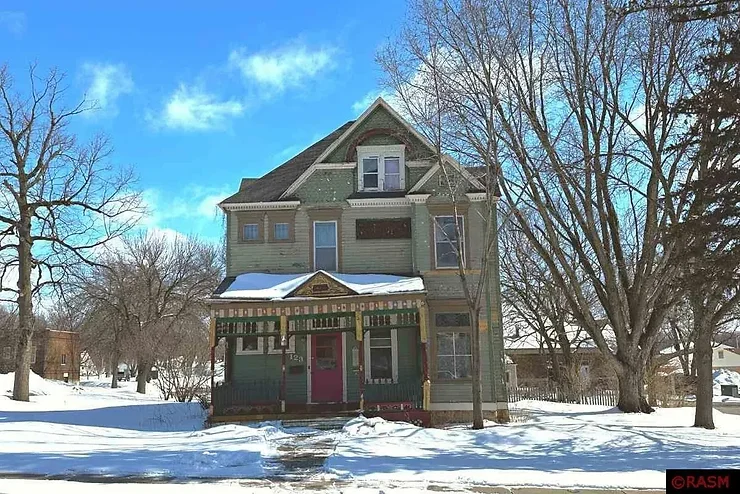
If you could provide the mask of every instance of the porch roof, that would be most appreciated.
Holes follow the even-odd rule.
[[[344,295],[384,295],[408,293],[425,293],[425,288],[422,278],[379,274],[355,274],[331,273],[321,270],[315,272],[290,274],[254,273],[246,273],[224,280],[212,299],[228,300],[261,301],[292,300],[304,300],[326,298],[321,296],[307,296],[299,289],[314,281],[329,280],[347,291]],[[335,291],[330,296],[340,295]]]

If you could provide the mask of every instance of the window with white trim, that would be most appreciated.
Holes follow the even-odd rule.
[[[718,350],[718,359],[724,359],[724,351],[722,350]]]
[[[11,347],[9,346],[4,346],[3,349],[2,356],[4,360],[10,360],[11,358]]]
[[[338,267],[337,228],[337,221],[314,221],[314,270],[337,271]]]
[[[275,335],[268,338],[268,354],[282,354],[282,351],[284,344],[286,348],[286,353],[295,353],[295,346],[296,336],[286,336],[284,340],[281,335]],[[279,325],[272,321],[267,323],[267,332],[279,332],[280,330]]]
[[[398,382],[398,358],[397,329],[374,329],[367,332],[367,340],[364,346],[365,352],[365,372],[366,382],[376,384],[382,384]]]
[[[32,346],[31,353],[31,364],[35,364],[36,362],[37,347],[36,346]]]
[[[358,166],[358,191],[396,191],[405,190],[405,164],[404,145],[391,145],[387,146],[357,146]]]
[[[61,354],[61,365],[67,365],[67,354]]]
[[[458,249],[457,234],[458,230],[456,225],[454,216],[436,216],[434,219],[434,239],[435,267],[443,269],[458,268]],[[465,262],[464,249],[465,251],[465,236],[464,219],[462,216],[458,216],[459,229],[461,234],[459,248],[462,253],[463,263]]]
[[[251,321],[253,322],[244,322],[230,323],[238,325],[235,329],[237,333],[245,335],[241,337],[236,338],[236,346],[235,353],[238,355],[263,354],[263,343],[264,338],[257,336],[261,331],[261,327],[262,323]]]
[[[437,378],[446,380],[470,378],[472,365],[471,336],[470,332],[438,332],[436,341],[437,351]]]

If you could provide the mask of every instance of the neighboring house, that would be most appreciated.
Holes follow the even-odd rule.
[[[550,386],[555,383],[553,355],[541,334],[514,324],[505,326],[505,353],[515,366],[513,373],[515,379],[511,378],[512,373],[511,366],[508,367],[509,377],[508,386],[537,387]],[[613,371],[608,365],[606,360],[590,338],[583,329],[572,324],[566,330],[571,346],[575,368],[570,370],[573,376],[577,378],[583,388],[596,387],[602,387],[612,385],[616,377]],[[556,355],[562,355],[562,348],[555,343],[554,350]]]
[[[454,248],[454,209],[432,145],[379,98],[357,120],[348,122],[260,179],[243,179],[239,191],[219,204],[226,216],[227,240],[226,277],[211,299],[211,342],[214,352],[219,341],[226,341],[224,382],[212,389],[213,421],[279,414],[314,414],[364,411],[426,422],[469,417],[471,409],[471,331],[480,330],[484,409],[489,417],[504,419],[508,414],[504,375],[498,272],[491,270],[491,323],[484,312],[480,328],[472,328],[458,273],[458,261]],[[446,168],[458,188],[457,213],[463,224],[463,249],[466,274],[477,284],[487,212],[485,187],[465,169],[446,157]]]
[[[79,382],[80,374],[80,348],[79,333],[46,329],[36,331],[33,336],[31,370],[40,376],[47,379],[61,380],[67,382]],[[15,363],[15,342],[13,338],[6,338],[0,342],[0,348],[2,352],[0,356],[0,372],[13,372]]]
[[[740,372],[740,349],[726,344],[721,344],[713,349],[712,364],[713,369],[723,369],[732,370],[736,372]]]

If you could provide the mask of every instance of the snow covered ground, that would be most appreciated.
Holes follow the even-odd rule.
[[[288,492],[309,487],[350,492],[411,492],[428,489],[430,483],[454,489],[472,489],[479,485],[587,488],[665,488],[665,468],[692,467],[740,468],[740,416],[715,413],[716,431],[692,429],[693,408],[660,409],[653,415],[626,415],[605,407],[521,401],[515,408],[526,420],[474,431],[462,426],[445,429],[422,429],[407,424],[360,417],[349,422],[341,430],[315,431],[312,439],[330,444],[330,455],[322,467],[311,473],[308,483],[275,482],[276,464],[286,446],[299,444],[308,431],[269,423],[246,425],[227,424],[204,430],[205,411],[199,405],[159,401],[152,386],[152,395],[136,395],[134,382],[124,382],[121,389],[111,390],[103,382],[89,382],[76,386],[31,377],[31,403],[17,403],[8,398],[13,375],[0,375],[0,474],[52,475],[64,478],[86,475],[180,479],[233,479],[218,482],[219,492],[248,487],[250,492]],[[84,492],[100,485],[56,480],[15,479],[0,479],[0,492],[33,492],[45,490]],[[150,487],[160,492],[174,491],[175,486],[158,484]],[[118,492],[140,491],[140,485],[126,484]]]

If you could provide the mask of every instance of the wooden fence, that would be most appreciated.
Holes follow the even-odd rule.
[[[609,389],[591,390],[568,394],[556,387],[507,387],[508,401],[512,403],[524,400],[532,400],[593,405],[616,406],[618,399],[618,391]]]

